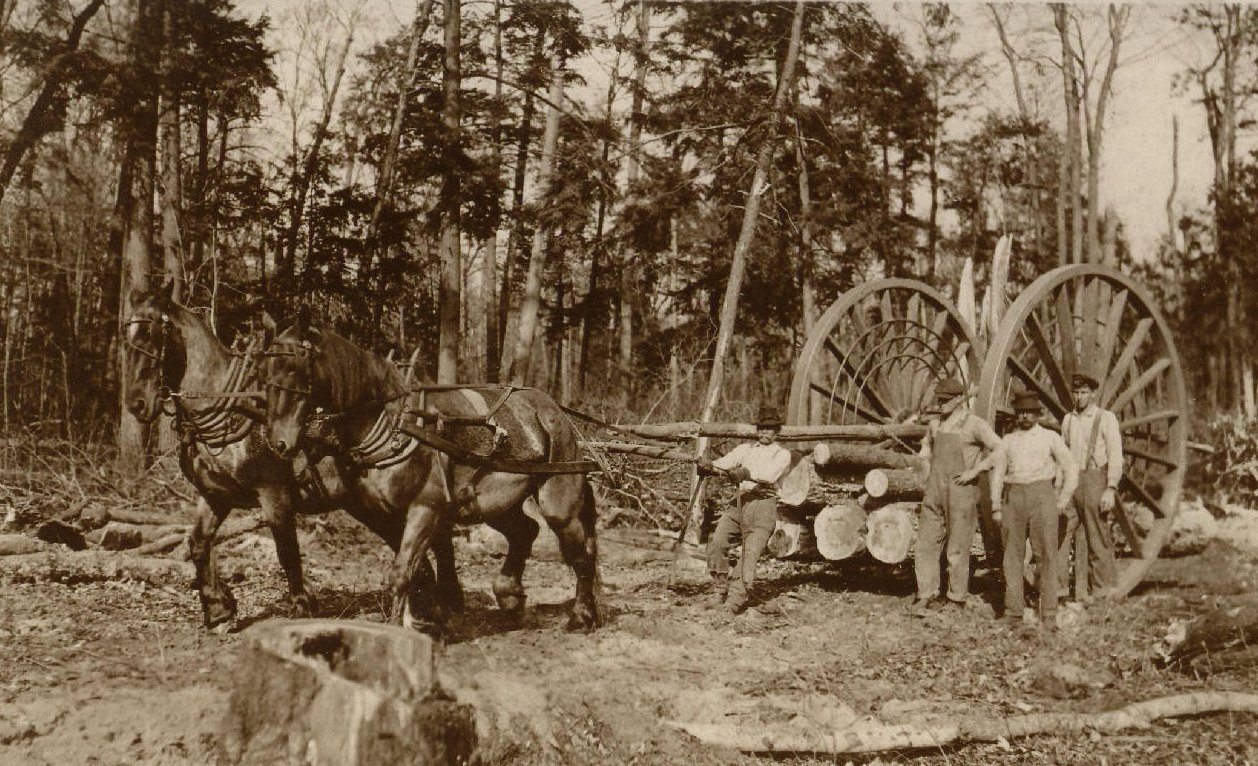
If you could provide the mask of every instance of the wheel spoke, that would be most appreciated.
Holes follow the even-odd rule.
[[[1166,357],[1162,357],[1139,376],[1131,385],[1112,401],[1111,405],[1107,409],[1117,412],[1125,408],[1137,394],[1149,386],[1160,374],[1171,366],[1171,360]]]
[[[1069,381],[1053,355],[1051,347],[1038,318],[1033,313],[1028,316],[1026,324],[1030,338],[1040,358],[1056,392],[1056,397],[1059,402],[1066,403],[1071,401],[1071,393]]]
[[[1178,463],[1164,456],[1148,452],[1137,448],[1125,447],[1124,450],[1125,454],[1134,457],[1139,458],[1148,462],[1157,464],[1172,468],[1178,467]]]
[[[843,349],[831,338],[827,337],[824,344],[844,369],[847,375],[855,381],[857,373],[851,361],[850,354]],[[890,416],[891,411],[872,387],[866,386],[863,390],[871,405],[884,416]]]
[[[850,411],[875,424],[883,424],[890,422],[890,418],[868,410],[853,402],[839,402],[843,411]],[[835,402],[833,391],[827,389],[823,386],[814,382],[810,382],[810,388],[824,397],[832,407]],[[865,393],[869,395],[869,390],[865,388]]]
[[[1064,416],[1066,409],[1055,397],[1051,391],[1018,360],[1011,357],[1007,361],[1015,375],[1027,386],[1035,390],[1055,417],[1060,418]]]
[[[1153,514],[1159,518],[1165,517],[1165,514],[1156,499],[1151,496],[1143,487],[1132,479],[1127,475],[1124,476],[1120,483],[1120,488],[1126,489],[1137,496],[1141,503],[1148,507]]]
[[[1069,297],[1067,285],[1063,285],[1057,296],[1057,321],[1059,333],[1061,356],[1064,369],[1064,379],[1079,369],[1078,361],[1075,348],[1074,329],[1074,316]],[[1063,401],[1069,401],[1068,396],[1064,396]],[[1069,395],[1069,387],[1065,392]]]
[[[1154,412],[1124,420],[1121,422],[1121,431],[1127,431],[1134,430],[1142,426],[1162,421],[1171,421],[1180,418],[1183,414],[1178,410],[1168,409]]]
[[[1135,357],[1154,323],[1150,317],[1144,317],[1139,322],[1129,338],[1118,360],[1103,383],[1102,388],[1105,395],[1100,397],[1102,408],[1111,409],[1107,404],[1109,392],[1116,389],[1126,377],[1129,367],[1134,363]]]
[[[1104,331],[1093,371],[1100,376],[1101,371],[1107,368],[1120,331],[1121,322],[1129,294],[1127,290],[1122,290],[1114,299],[1109,308]]]

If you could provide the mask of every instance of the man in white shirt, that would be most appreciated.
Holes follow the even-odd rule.
[[[762,405],[757,422],[757,443],[744,443],[716,461],[701,459],[700,470],[707,472],[721,471],[738,483],[738,502],[723,513],[707,546],[708,569],[713,579],[716,592],[714,606],[723,605],[730,613],[739,613],[747,606],[758,560],[777,523],[777,484],[789,469],[791,458],[789,451],[776,442],[783,421],[775,407]],[[730,577],[727,550],[735,533],[742,537],[742,552],[734,574]]]
[[[1037,579],[1041,625],[1050,632],[1055,626],[1058,584],[1058,516],[1067,514],[1077,482],[1077,470],[1068,448],[1060,435],[1037,424],[1043,407],[1033,392],[1019,392],[1013,400],[1017,428],[1002,438],[1004,449],[996,452],[991,484],[993,519],[1002,525],[1003,571],[1005,586],[1005,621],[1011,625],[1021,624],[1024,607],[1024,568],[1026,544],[1029,533],[1033,553],[1038,562]],[[1061,486],[1054,488],[1056,475],[1061,475]]]
[[[1062,434],[1080,471],[1078,487],[1073,499],[1088,546],[1088,582],[1094,592],[1111,587],[1115,582],[1116,568],[1112,537],[1106,517],[1115,507],[1118,487],[1123,475],[1123,454],[1121,430],[1116,414],[1100,408],[1094,401],[1099,381],[1087,375],[1075,374],[1072,380],[1075,411],[1067,414],[1062,421]],[[1067,572],[1064,565],[1061,573],[1064,581]],[[1085,562],[1076,561],[1076,568]]]

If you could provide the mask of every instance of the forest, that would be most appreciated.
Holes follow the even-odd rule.
[[[123,444],[128,455],[152,436],[120,404],[121,329],[133,290],[173,280],[176,300],[204,313],[225,343],[248,333],[263,308],[281,318],[309,305],[319,318],[366,346],[418,357],[424,376],[444,382],[512,381],[538,386],[592,413],[628,413],[640,420],[694,417],[717,356],[728,359],[714,412],[730,419],[747,418],[761,399],[783,401],[797,352],[817,314],[853,285],[879,276],[914,276],[952,295],[967,258],[981,283],[999,238],[1012,237],[1009,294],[1059,263],[1110,263],[1136,276],[1154,293],[1180,341],[1198,424],[1255,409],[1250,286],[1254,285],[1258,159],[1243,146],[1258,69],[1258,10],[1243,6],[966,6],[840,4],[489,1],[397,4],[378,16],[361,0],[328,0],[247,10],[230,0],[0,0],[0,351],[3,425],[5,432]],[[1174,86],[1205,114],[1214,163],[1208,199],[1177,201],[1173,175],[1155,252],[1133,252],[1124,221],[1100,198],[1103,173],[1142,174],[1104,163],[1116,74],[1150,56],[1142,29],[1155,21],[1194,43],[1199,63],[1185,65]],[[997,32],[1001,48],[976,52],[962,38],[976,24]],[[717,341],[725,294],[740,298],[727,348]],[[1177,144],[1149,162],[1178,166]]]

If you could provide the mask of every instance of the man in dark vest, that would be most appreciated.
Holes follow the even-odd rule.
[[[730,613],[738,613],[747,607],[755,577],[757,562],[775,528],[777,519],[777,484],[790,468],[791,459],[790,452],[776,441],[783,422],[776,408],[767,405],[761,407],[756,423],[757,439],[755,443],[743,443],[717,461],[701,460],[700,470],[710,473],[720,471],[738,484],[737,503],[723,513],[708,544],[707,552],[708,568],[715,585],[714,606],[724,606]],[[728,550],[732,537],[737,534],[742,538],[742,552],[733,576],[729,573]]]
[[[970,569],[970,551],[978,520],[978,496],[977,477],[992,466],[994,454],[1001,449],[1001,440],[985,420],[969,411],[966,388],[960,381],[950,378],[938,383],[935,390],[935,405],[929,413],[928,432],[922,443],[921,455],[929,462],[929,473],[920,513],[914,556],[917,592],[913,607],[913,615],[924,616],[935,606],[963,608],[967,600]],[[948,579],[946,599],[940,600],[941,556],[946,552]]]

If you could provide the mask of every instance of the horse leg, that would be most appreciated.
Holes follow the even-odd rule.
[[[486,519],[486,523],[505,537],[508,544],[507,554],[500,572],[492,586],[499,608],[505,612],[519,614],[523,612],[526,598],[522,582],[523,571],[539,529],[537,522],[524,513],[522,506]]]
[[[436,597],[442,608],[452,613],[461,614],[465,606],[464,594],[458,576],[452,537],[452,524],[444,524],[434,538],[432,548],[436,564]]]
[[[547,479],[538,487],[538,500],[542,514],[558,538],[562,554],[576,576],[576,593],[567,628],[571,631],[589,632],[599,625],[600,617],[601,585],[597,566],[596,511],[592,489],[582,474],[562,474]]]
[[[294,493],[285,487],[264,487],[258,489],[259,501],[272,533],[278,559],[287,581],[291,611],[296,617],[312,617],[316,610],[315,599],[305,590],[302,564],[295,526],[295,509],[293,505]]]
[[[432,568],[427,558],[427,553],[443,524],[437,509],[428,505],[419,504],[410,508],[391,574],[392,618],[397,624],[438,637],[444,632],[444,616],[434,596]]]
[[[189,556],[194,565],[195,573],[193,587],[199,594],[205,626],[212,629],[222,626],[230,627],[236,616],[236,602],[229,588],[219,575],[214,540],[220,526],[230,511],[230,506],[212,503],[203,497],[198,500],[196,518],[188,535]]]

